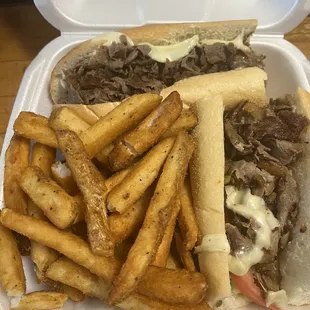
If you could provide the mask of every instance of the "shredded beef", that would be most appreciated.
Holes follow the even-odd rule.
[[[232,253],[236,255],[237,254],[241,252],[247,252],[251,250],[253,246],[253,242],[247,237],[242,234],[237,227],[231,224],[227,223],[225,226],[227,235],[230,245]]]
[[[59,103],[76,103],[93,104],[101,102],[116,101],[120,101],[131,95],[146,92],[158,93],[165,87],[169,86],[182,79],[197,75],[232,70],[238,68],[258,66],[262,68],[264,56],[257,55],[252,51],[245,53],[238,49],[232,44],[216,43],[212,45],[207,45],[203,44],[193,48],[188,55],[176,61],[159,63],[148,56],[151,50],[148,45],[129,46],[125,36],[121,36],[121,43],[113,42],[109,47],[102,45],[89,54],[89,57],[84,59],[74,68],[64,72],[64,86]]]
[[[280,226],[272,231],[270,248],[264,249],[264,254],[260,263],[252,267],[256,281],[267,291],[279,291],[280,275],[278,261],[278,255],[287,245],[291,238],[291,234],[297,219],[299,198],[297,184],[292,174],[292,166],[304,153],[304,143],[302,137],[302,133],[309,124],[309,120],[296,112],[291,95],[275,100],[271,100],[268,107],[262,108],[248,102],[242,102],[231,110],[225,111],[224,118],[225,144],[225,183],[241,188],[250,188],[252,193],[263,198],[267,206],[278,220]],[[258,223],[253,219],[247,219],[227,209],[225,213],[226,229],[229,241],[232,248],[232,254],[235,255],[242,245],[248,249],[249,241],[255,242]],[[237,241],[232,240],[237,237]]]

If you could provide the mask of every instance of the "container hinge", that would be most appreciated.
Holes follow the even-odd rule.
[[[284,35],[280,33],[271,34],[255,33],[254,35],[253,33],[253,38],[284,38]]]

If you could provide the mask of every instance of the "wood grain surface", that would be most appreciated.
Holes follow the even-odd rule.
[[[44,46],[59,35],[59,31],[51,26],[40,14],[32,3],[23,5],[7,6],[0,6],[0,149],[1,149],[12,107],[24,72],[31,61]],[[310,17],[307,17],[295,30],[286,35],[286,39],[296,45],[310,60]]]

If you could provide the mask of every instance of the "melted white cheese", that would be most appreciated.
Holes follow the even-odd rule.
[[[287,309],[288,303],[288,299],[285,290],[281,290],[276,292],[272,291],[267,292],[266,301],[266,306],[269,307],[270,305],[274,305],[283,310],[283,309]]]
[[[260,196],[252,195],[250,189],[239,190],[233,186],[226,186],[225,189],[227,195],[226,204],[227,208],[240,215],[248,219],[254,219],[257,223],[259,227],[256,231],[255,243],[251,251],[239,253],[238,257],[230,256],[229,265],[230,272],[237,275],[241,276],[247,273],[252,266],[260,262],[264,254],[263,248],[268,249],[271,244],[271,234],[274,229],[279,226],[279,223],[270,210],[266,206],[264,201]]]
[[[211,234],[209,235],[205,235],[200,246],[195,247],[195,252],[196,254],[202,252],[224,252],[229,253],[230,251],[230,247],[227,238],[225,234]]]

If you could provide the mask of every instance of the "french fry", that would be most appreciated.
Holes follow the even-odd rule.
[[[6,151],[5,156],[4,184],[4,202],[6,207],[23,214],[27,214],[27,202],[28,198],[19,185],[19,181],[22,174],[29,164],[30,142],[28,139],[14,135],[11,140],[10,144]]]
[[[56,292],[46,291],[41,291],[39,292],[35,292],[25,295],[20,298],[15,298],[11,299],[11,309],[18,310],[40,310],[59,309],[63,307],[67,300],[68,296],[65,294]]]
[[[136,239],[120,272],[114,281],[108,300],[108,304],[117,304],[129,296],[135,289],[141,280],[149,265],[152,261],[161,241],[165,229],[171,214],[172,208],[171,203],[177,196],[180,192],[185,176],[187,168],[194,146],[191,137],[182,131],[177,137],[164,165],[162,173],[159,179],[153,196],[142,226]]]
[[[176,224],[176,220],[180,210],[180,200],[177,198],[176,200],[172,202],[172,212],[166,228],[161,242],[155,255],[154,259],[152,263],[153,266],[161,267],[165,267],[167,263],[168,257],[170,252],[171,244],[173,238],[173,234],[175,229]]]
[[[106,193],[109,193],[113,188],[121,183],[133,169],[131,166],[130,168],[124,169],[113,175],[104,181],[106,189]]]
[[[102,300],[106,300],[110,287],[109,282],[105,281],[97,276],[93,274],[88,270],[83,267],[78,265],[71,260],[65,257],[60,258],[49,267],[46,273],[47,277],[55,281],[60,282],[75,288],[79,290],[88,296],[96,297]]]
[[[75,180],[84,198],[86,206],[86,220],[88,232],[88,236],[92,251],[99,255],[112,256],[114,249],[114,241],[109,226],[105,201],[105,197],[104,193],[106,189],[103,177],[88,156],[82,142],[74,132],[70,131],[57,131],[57,137],[60,148],[69,166]]]
[[[26,289],[26,282],[20,253],[19,253],[16,242],[13,235],[11,231],[0,224],[0,247],[1,251],[0,258],[0,280],[2,287],[6,292],[8,296],[20,296],[24,294]]]
[[[52,248],[66,256],[78,264],[88,269],[93,273],[107,280],[112,280],[115,275],[119,270],[119,262],[114,259],[95,255],[91,250],[87,243],[72,233],[61,230],[44,221],[38,220],[31,217],[20,214],[6,208],[1,211],[1,221],[4,226],[46,246]]]
[[[193,259],[192,254],[189,250],[187,250],[181,236],[178,232],[175,232],[174,234],[176,246],[178,252],[184,267],[186,269],[190,271],[196,271],[196,269],[195,264]]]
[[[140,95],[135,95],[127,99],[93,125],[85,132],[81,135],[81,139],[89,155],[93,157],[105,147],[116,139],[120,135],[134,127],[147,115],[160,103],[161,97],[154,94],[142,94]]]
[[[168,138],[161,141],[155,146],[136,164],[134,168],[121,183],[110,191],[107,198],[107,205],[109,210],[113,212],[116,211],[120,213],[124,213],[127,210],[142,196],[145,191],[154,181],[157,177],[174,143],[175,139],[173,138]]]
[[[65,162],[63,163],[59,161],[58,161],[51,166],[51,172],[53,180],[57,182],[69,195],[74,195],[78,192],[78,188],[76,182],[75,182],[73,177],[71,171],[68,166]]]
[[[110,224],[110,228],[114,238],[115,242],[118,243],[125,240],[138,231],[142,224],[148,207],[150,199],[148,194],[144,194],[140,199],[135,202],[133,206],[129,208],[126,212],[122,214],[117,213],[111,214],[109,218]]]
[[[164,100],[135,128],[126,134],[119,140],[115,142],[113,150],[110,153],[108,158],[111,169],[115,171],[126,168],[135,161],[135,159],[149,149],[159,138],[177,119],[180,115],[182,110],[182,103],[179,95],[177,92],[173,92]]]
[[[67,107],[64,106],[57,109],[54,109],[51,114],[49,121],[49,125],[54,131],[59,130],[71,130],[78,134],[79,135],[90,127],[90,125],[80,117],[72,110]]]
[[[78,205],[76,200],[70,196],[55,182],[51,179],[47,177],[41,169],[35,166],[29,166],[24,172],[21,178],[20,184],[23,189],[29,196],[32,200],[44,213],[53,224],[61,229],[65,229],[74,223],[78,213]]]
[[[200,273],[196,272],[191,272],[184,269],[178,269],[174,270],[165,268],[153,267],[148,268],[147,273],[142,279],[138,287],[137,292],[153,299],[157,299],[174,304],[198,304],[204,299],[207,286],[204,276]]]
[[[120,102],[108,102],[104,103],[91,105],[88,105],[88,109],[89,109],[93,112],[100,118],[105,116],[106,115],[120,104]]]
[[[193,249],[197,241],[198,233],[198,228],[193,206],[192,201],[190,185],[188,178],[184,181],[184,186],[181,193],[181,207],[178,219],[179,226],[183,237],[186,249],[189,250]]]
[[[46,175],[46,176],[50,176],[51,174],[51,165],[54,163],[56,155],[56,150],[43,144],[37,143],[35,143],[32,149],[32,155],[31,164],[40,168]]]
[[[161,139],[177,135],[180,131],[184,130],[187,131],[192,129],[197,125],[198,121],[198,120],[195,114],[190,110],[183,110],[181,114],[171,127],[167,129],[161,137]]]
[[[38,115],[32,112],[21,112],[15,121],[13,128],[15,133],[23,137],[34,140],[42,144],[55,148],[57,148],[57,142],[55,134],[53,130],[49,127],[48,123],[48,119],[44,116]]]
[[[114,143],[110,143],[99,152],[98,153],[97,152],[96,159],[106,167],[109,168],[109,162],[108,157],[110,153],[114,147]]]

